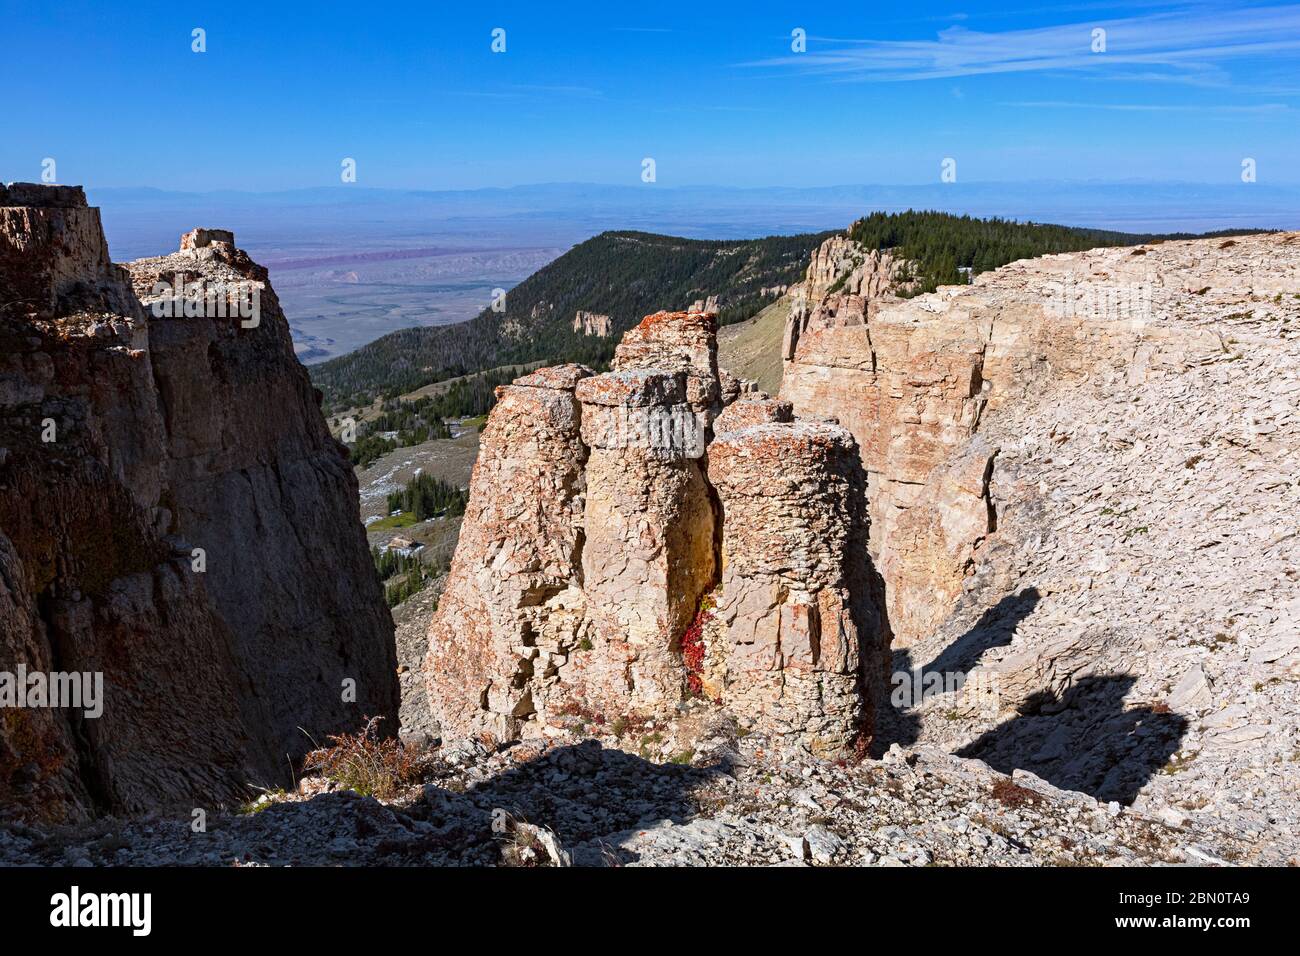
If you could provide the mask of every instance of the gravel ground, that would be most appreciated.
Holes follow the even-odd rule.
[[[738,735],[728,715],[699,704],[671,724],[619,727],[619,738],[587,718],[573,717],[547,741],[498,746],[486,739],[449,743],[421,754],[422,776],[388,801],[360,795],[318,777],[305,779],[296,793],[269,794],[237,813],[212,812],[198,832],[192,815],[132,820],[102,819],[91,824],[42,830],[21,826],[0,829],[0,863],[92,865],[679,865],[910,866],[953,865],[1300,864],[1296,849],[1187,821],[1166,819],[1056,788],[1023,771],[1007,777],[981,763],[925,747],[914,750],[894,746],[881,760],[839,764],[774,750],[760,735]]]

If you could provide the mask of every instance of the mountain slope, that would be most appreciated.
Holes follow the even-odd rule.
[[[691,240],[638,232],[606,232],[585,241],[508,292],[501,313],[488,309],[469,322],[450,326],[415,328],[392,333],[348,355],[314,367],[311,374],[331,410],[367,403],[375,394],[396,395],[442,379],[504,364],[521,364],[536,360],[581,362],[599,366],[607,362],[620,335],[648,313],[667,307],[684,307],[695,300],[718,295],[722,324],[750,317],[769,301],[762,288],[785,285],[800,280],[810,254],[831,232],[745,240]],[[574,315],[583,310],[612,318],[609,337],[591,336],[573,330]]]
[[[754,317],[719,330],[718,341],[719,365],[738,378],[755,382],[760,389],[774,395],[780,390],[783,365],[781,347],[792,299],[787,295],[767,306]]]
[[[608,363],[618,338],[645,315],[661,309],[684,308],[695,300],[718,296],[720,326],[750,318],[771,302],[769,290],[801,281],[812,251],[835,232],[741,240],[694,240],[634,231],[609,231],[581,243],[507,292],[500,312],[489,308],[470,321],[446,326],[410,328],[391,333],[354,352],[311,368],[312,379],[325,395],[326,414],[371,404],[377,396],[390,398],[442,380],[500,366],[541,362],[579,362],[598,368]],[[937,284],[965,282],[964,270],[976,274],[1020,258],[1107,246],[1130,245],[1187,236],[1137,234],[907,210],[900,213],[874,213],[854,223],[847,235],[866,249],[895,249],[895,258],[907,261],[908,294],[933,290]],[[598,326],[573,330],[578,312],[611,317],[603,335],[586,334]]]

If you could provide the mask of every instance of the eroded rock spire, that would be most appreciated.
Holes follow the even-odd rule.
[[[789,405],[747,389],[717,367],[716,315],[694,310],[648,315],[618,346],[610,373],[596,375],[577,365],[540,370],[502,388],[483,436],[462,534],[444,596],[432,623],[426,671],[431,707],[448,736],[487,730],[506,739],[545,735],[549,723],[564,714],[671,716],[689,695],[705,695],[739,717],[819,752],[840,752],[864,740],[881,648],[865,550],[864,488],[856,444],[848,431],[832,424],[792,421]],[[684,652],[683,637],[692,630],[706,641],[707,668]]]

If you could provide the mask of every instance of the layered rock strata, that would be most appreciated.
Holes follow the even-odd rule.
[[[847,429],[825,423],[785,421],[748,425],[722,434],[709,448],[709,478],[723,507],[722,580],[716,611],[725,636],[726,700],[734,711],[779,734],[800,736],[815,754],[842,752],[867,735],[864,681],[876,679],[866,668],[881,661],[880,632],[868,594],[865,528],[860,512],[866,485],[856,443]],[[748,403],[767,409],[768,403]]]
[[[716,317],[706,312],[652,314],[623,338],[609,373],[598,375],[576,366],[542,370],[503,388],[485,430],[464,527],[443,600],[432,623],[426,672],[432,709],[448,735],[486,730],[508,738],[544,735],[553,719],[564,714],[672,716],[687,695],[700,689],[699,643],[706,620],[718,620],[702,599],[724,581],[710,599],[726,601],[736,636],[709,642],[717,677],[702,688],[708,695],[809,748],[842,749],[863,735],[868,689],[862,677],[867,657],[879,651],[879,636],[866,583],[866,548],[847,545],[866,533],[860,512],[861,487],[852,480],[857,448],[847,430],[792,422],[789,404],[761,397],[732,378],[725,397],[747,396],[723,410],[725,376],[716,367]],[[766,443],[794,457],[787,496],[805,493],[807,501],[760,515],[739,485],[741,465],[723,466],[736,511],[736,529],[727,531],[728,507],[710,482],[714,430],[743,435],[756,423],[773,431]],[[738,561],[727,586],[727,541],[743,551],[762,522],[788,545],[810,533],[824,534],[808,561],[792,568],[779,543]],[[770,634],[755,619],[753,592],[764,588],[799,621]],[[762,632],[765,649],[746,652]]]
[[[364,715],[396,716],[391,624],[369,562],[357,511],[355,478],[342,450],[330,439],[305,372],[293,357],[287,325],[262,270],[235,249],[229,233],[199,231],[186,238],[184,253],[123,267],[111,264],[98,217],[79,188],[13,184],[0,191],[0,673],[85,673],[102,679],[102,712],[35,705],[0,707],[0,812],[58,819],[241,799],[247,783],[279,784],[312,741],[356,727]],[[255,284],[261,297],[259,325],[246,328],[236,316],[159,319],[136,295],[184,272],[194,279]]]
[[[802,415],[834,417],[856,435],[871,479],[870,504],[872,556],[886,580],[891,628],[902,643],[919,636],[942,620],[958,593],[973,550],[994,525],[987,494],[987,471],[995,449],[969,448],[987,400],[982,373],[985,341],[969,313],[938,322],[915,307],[898,306],[863,325],[804,330],[795,358],[786,364],[780,393]],[[949,462],[958,455],[971,457],[968,462]]]
[[[814,259],[801,293],[803,304],[788,318],[781,394],[801,416],[834,418],[855,434],[870,478],[870,552],[885,581],[889,625],[897,642],[904,645],[934,628],[950,610],[977,548],[996,521],[988,505],[987,479],[995,449],[970,445],[987,399],[982,372],[986,339],[968,311],[955,312],[940,321],[923,305],[897,299],[891,282],[899,266],[887,253],[845,251],[852,241],[839,236],[825,244]]]

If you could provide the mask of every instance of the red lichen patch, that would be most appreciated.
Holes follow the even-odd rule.
[[[575,389],[577,399],[584,404],[611,406],[647,407],[679,404],[685,401],[685,379],[682,374],[664,371],[639,369],[606,373],[584,378],[577,382]]]
[[[638,328],[646,329],[652,326],[666,323],[701,324],[706,314],[681,311],[668,311],[664,310],[645,316],[638,325]]]
[[[711,460],[737,457],[771,462],[774,467],[793,461],[807,461],[824,460],[834,451],[856,451],[856,444],[848,431],[837,425],[818,422],[795,421],[790,423],[774,422],[746,426],[721,436],[709,447]]]
[[[715,434],[719,435],[753,425],[775,423],[790,423],[793,419],[792,404],[787,401],[776,399],[741,399],[728,406],[714,423]]]
[[[625,336],[624,342],[656,338],[664,331],[701,332],[708,334],[717,333],[717,321],[715,313],[661,311],[644,317],[640,323]]]

